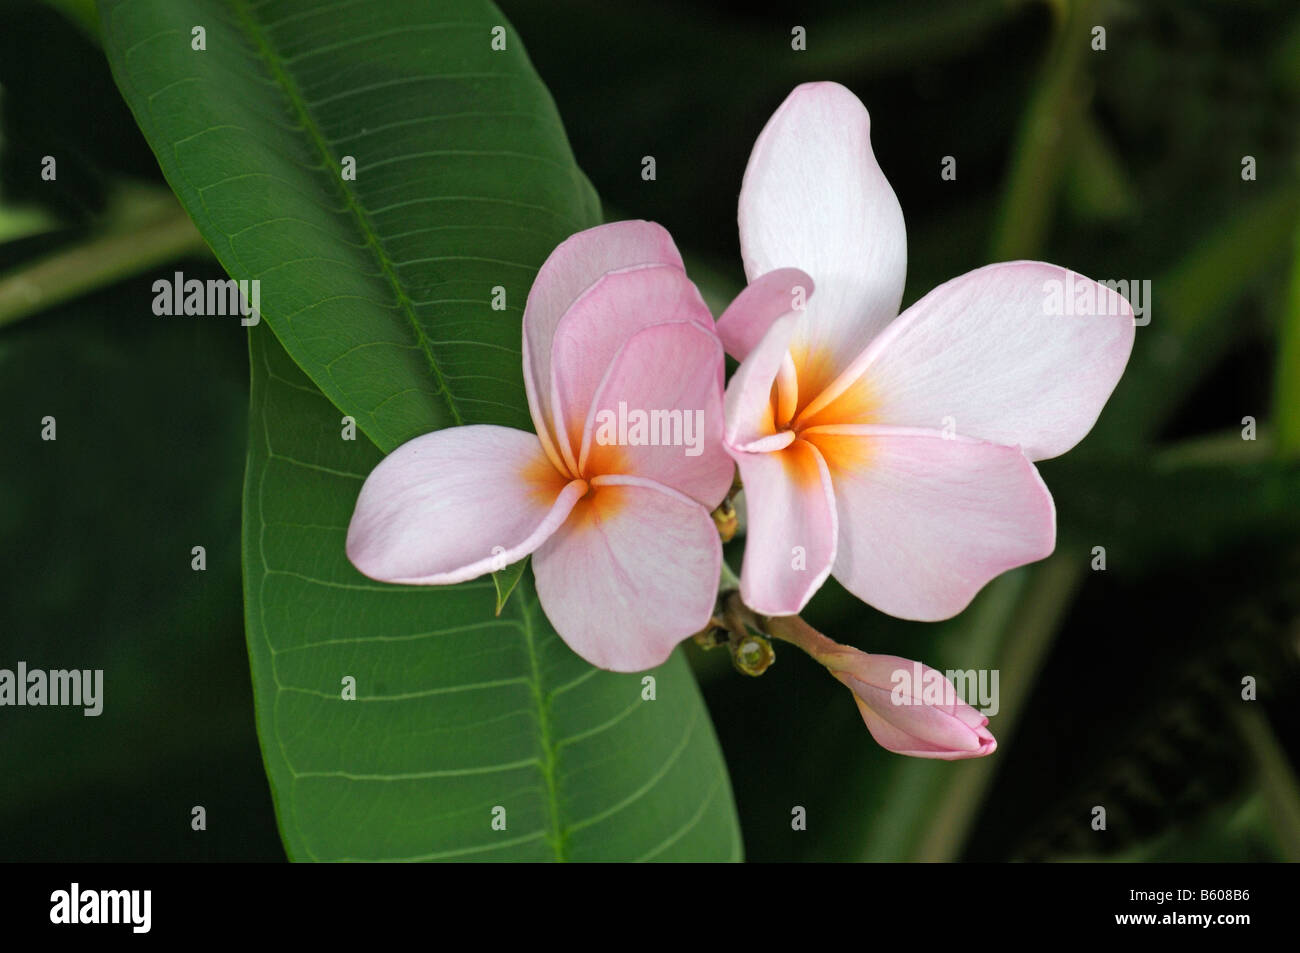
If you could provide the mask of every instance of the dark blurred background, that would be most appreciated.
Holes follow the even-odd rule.
[[[725,302],[742,284],[734,206],[749,150],[766,120],[797,82],[832,78],[850,87],[871,110],[874,150],[904,209],[910,249],[905,306],[941,281],[991,261],[1038,257],[1099,278],[1151,280],[1151,324],[1139,329],[1130,368],[1094,432],[1076,451],[1041,466],[1060,513],[1058,554],[993,582],[958,619],[935,625],[897,622],[828,584],[805,617],[837,640],[950,668],[1000,671],[999,752],[979,762],[931,763],[890,756],[872,743],[847,692],[788,646],[759,680],[733,673],[725,656],[691,650],[731,770],[749,859],[1300,860],[1300,446],[1300,10],[1292,0],[1162,0],[1090,3],[947,0],[861,3],[507,2],[501,3],[558,103],[578,159],[614,217],[652,218],[670,228],[710,303]],[[0,328],[0,579],[0,664],[111,669],[104,715],[85,719],[79,709],[0,710],[0,859],[283,859],[254,731],[239,582],[239,512],[247,411],[246,341],[226,324],[154,318],[150,285],[156,274],[216,275],[211,259],[200,254]],[[116,92],[80,1],[0,5],[0,273],[113,227],[132,197],[163,187],[153,159]],[[49,153],[60,155],[57,190],[32,173]],[[206,806],[208,831],[191,831],[191,806]],[[58,441],[39,439],[43,416],[58,418]],[[791,806],[807,808],[808,830],[791,831]],[[207,547],[207,571],[191,571],[192,546]],[[1258,680],[1258,701],[1241,701],[1243,677]],[[942,157],[956,158],[956,181],[940,180]],[[793,27],[806,28],[807,50],[791,49]],[[1257,440],[1242,440],[1243,417],[1258,421]],[[1106,808],[1107,830],[1092,830],[1093,807]],[[1106,50],[1092,50],[1093,26],[1106,28]],[[640,177],[645,155],[656,157],[656,180]],[[1255,157],[1256,179],[1242,180],[1242,157]],[[1091,569],[1095,546],[1106,547],[1106,570]]]

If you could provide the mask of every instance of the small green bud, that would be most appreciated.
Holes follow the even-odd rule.
[[[769,640],[752,631],[731,643],[733,662],[738,671],[751,676],[760,676],[771,666],[775,658],[774,650]]]

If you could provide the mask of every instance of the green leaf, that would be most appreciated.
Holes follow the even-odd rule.
[[[116,81],[182,204],[232,278],[261,280],[260,310],[296,363],[383,451],[435,428],[477,421],[529,428],[520,369],[519,317],[536,269],[561,239],[600,220],[597,197],[575,163],[556,110],[511,26],[487,0],[412,0],[320,5],[302,0],[100,0],[104,44]],[[505,50],[493,50],[494,28],[505,41]],[[201,25],[205,50],[191,48]],[[346,178],[347,159],[355,160],[355,179]]]
[[[364,442],[340,440],[337,411],[306,379],[264,328],[251,335],[252,399],[244,532],[247,627],[261,742],[289,857],[322,860],[735,860],[741,849],[730,785],[708,714],[680,651],[655,672],[654,700],[643,699],[645,674],[617,675],[592,668],[567,649],[543,616],[528,573],[500,618],[493,618],[493,585],[487,578],[449,588],[387,586],[360,577],[344,556],[346,529],[360,484],[382,455]],[[506,830],[491,828],[495,807],[505,808]],[[346,677],[355,678],[356,700],[343,700]]]
[[[504,18],[487,2],[338,4],[112,0],[100,7],[113,72],[179,198],[232,277],[261,279],[261,313],[276,335],[259,326],[251,337],[251,429],[244,507],[246,622],[261,743],[287,853],[294,859],[724,860],[740,857],[739,833],[726,770],[704,704],[680,653],[652,675],[655,681],[594,670],[565,646],[540,612],[531,579],[521,573],[515,598],[495,617],[491,580],[438,588],[386,586],[361,577],[345,558],[346,529],[361,482],[386,452],[410,437],[453,423],[492,423],[531,428],[522,385],[519,315],[536,269],[560,239],[599,220],[595,196],[574,162],[552,103]],[[351,415],[371,442],[341,439],[341,415]],[[205,27],[205,51],[190,48],[194,26]],[[504,29],[506,51],[492,50],[493,27]],[[357,160],[355,181],[340,174],[349,155]]]
[[[499,616],[523,575],[529,559],[526,557],[498,572],[493,573],[492,578],[496,593],[496,608],[495,615]]]

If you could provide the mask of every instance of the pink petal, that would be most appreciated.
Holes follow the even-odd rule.
[[[839,546],[833,574],[850,592],[882,611],[903,619],[934,621],[957,615],[986,583],[1006,570],[1044,558],[1052,552],[1055,542],[1055,512],[1052,500],[1036,469],[1018,449],[961,437],[946,439],[940,432],[866,425],[808,430],[801,435],[820,449],[831,473],[840,526]]]
[[[816,403],[824,405],[837,389],[845,392],[822,410],[812,405],[804,411],[806,421],[847,422],[852,415],[835,406],[852,402],[866,422],[939,429],[947,424],[960,434],[1007,445],[1019,445],[1031,460],[1051,458],[1069,450],[1089,432],[1125,368],[1134,340],[1134,315],[1128,302],[1112,290],[1058,266],[1033,261],[988,265],[939,286],[901,315],[864,353],[845,378],[861,375],[847,388],[843,379]],[[1053,314],[1049,294],[1054,282],[1096,295],[1098,314]]]
[[[814,289],[812,278],[798,268],[781,268],[765,274],[751,281],[732,302],[718,319],[717,332],[727,353],[741,362],[759,342],[776,319],[795,310],[803,310]]]
[[[607,370],[622,346],[639,331],[651,325],[688,320],[713,334],[713,319],[695,286],[680,268],[669,266],[643,266],[605,274],[573,302],[561,319],[554,333],[551,356],[552,396],[555,425],[563,457],[575,471],[588,412]]]
[[[724,399],[725,440],[734,447],[742,447],[777,433],[772,398],[773,385],[788,353],[788,347],[797,326],[798,314],[787,314],[776,319],[736,370],[727,386]]]
[[[871,149],[869,114],[854,94],[836,83],[822,82],[799,85],[773,115],[755,143],[744,178],[739,205],[740,238],[746,273],[750,280],[780,267],[800,267],[817,283],[817,298],[809,303],[795,341],[795,358],[800,367],[800,387],[813,394],[831,381],[898,312],[906,271],[906,238],[901,208]]]
[[[394,450],[373,470],[362,487],[348,531],[346,554],[360,572],[379,581],[420,584],[453,584],[502,568],[534,551],[558,528],[587,488],[581,481],[568,482],[556,472],[533,434],[499,426],[477,425],[446,429],[417,437]]]
[[[671,487],[711,509],[719,504],[732,485],[734,464],[722,446],[722,399],[723,351],[716,334],[690,321],[656,325],[639,331],[626,342],[610,364],[587,418],[580,457],[580,471],[589,478],[598,474],[635,475]],[[636,414],[648,415],[652,424],[647,433],[637,434]],[[631,439],[657,440],[661,445],[631,445]]]
[[[714,608],[721,556],[719,536],[707,509],[675,491],[635,477],[596,477],[592,485],[593,492],[579,504],[561,529],[536,552],[533,562],[539,597],[546,615],[568,646],[592,665],[615,671],[641,671],[663,663],[678,643],[706,626]]]
[[[551,346],[556,327],[564,313],[580,294],[607,272],[646,264],[663,264],[682,268],[682,261],[669,233],[659,225],[644,221],[625,221],[607,224],[576,233],[555,248],[540,269],[529,293],[523,318],[523,368],[530,411],[539,436],[548,445],[553,436],[547,432],[555,418],[551,404]]]
[[[827,577],[835,560],[837,536],[836,505],[826,465],[815,446],[798,439],[785,448],[774,452],[748,452],[729,449],[738,465],[744,488],[748,525],[740,588],[745,604],[760,614],[774,616],[799,613]]]
[[[910,708],[890,706],[883,711],[871,707],[859,698],[858,705],[865,724],[875,741],[888,751],[907,756],[945,760],[959,760],[985,756],[997,749],[996,739],[985,727],[965,727],[963,720],[951,715],[945,715],[925,706]]]

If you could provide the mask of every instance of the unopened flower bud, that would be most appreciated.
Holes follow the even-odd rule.
[[[921,663],[887,655],[871,655],[846,646],[839,646],[836,651],[817,656],[834,676],[852,691],[866,725],[873,738],[887,750],[908,756],[952,760],[981,757],[996,750],[996,741],[987,728],[988,718],[959,698],[955,688],[943,673]]]

